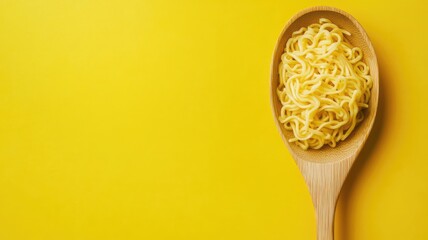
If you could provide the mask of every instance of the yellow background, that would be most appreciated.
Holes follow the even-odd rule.
[[[427,41],[428,9],[422,1],[235,1],[209,1],[187,0],[182,1],[68,0],[0,0],[0,240],[44,239],[145,239],[149,240],[236,239],[315,239],[315,219],[311,201],[302,177],[286,149],[274,124],[269,101],[269,76],[271,55],[279,33],[290,17],[303,8],[319,4],[339,7],[357,18],[369,34],[379,58],[381,89],[379,116],[369,141],[346,183],[338,204],[335,230],[337,239],[427,239],[428,194],[427,121],[428,116]]]

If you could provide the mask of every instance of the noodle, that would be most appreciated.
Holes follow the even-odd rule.
[[[362,109],[368,108],[368,103],[373,82],[369,72],[369,67],[362,61],[363,53],[360,48],[352,46],[344,35],[352,35],[347,31],[340,28],[327,19],[321,18],[318,24],[312,24],[293,33],[291,38],[287,42],[279,67],[280,84],[277,89],[277,94],[282,105],[279,118],[285,129],[292,131],[294,135],[288,142],[293,142],[303,149],[313,148],[318,149],[327,144],[334,148],[338,142],[346,139],[354,129],[357,124],[363,120],[364,116]]]

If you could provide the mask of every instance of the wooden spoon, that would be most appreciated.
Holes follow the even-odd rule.
[[[303,10],[291,18],[284,28],[278,40],[274,51],[271,69],[271,100],[274,117],[283,139],[286,145],[297,164],[308,186],[312,198],[316,213],[317,225],[317,240],[333,240],[333,229],[334,215],[337,199],[344,181],[351,167],[366,141],[373,125],[378,105],[378,97],[379,85],[378,68],[376,55],[372,45],[366,33],[360,24],[349,14],[339,9],[323,6],[317,6]],[[362,48],[365,63],[370,67],[370,74],[373,79],[373,87],[371,91],[371,98],[369,102],[369,108],[365,110],[365,118],[345,141],[341,142],[334,148],[326,146],[318,150],[303,150],[293,143],[289,143],[288,140],[292,136],[292,132],[285,130],[283,125],[277,120],[280,114],[281,104],[278,98],[276,90],[279,84],[278,66],[287,41],[291,36],[294,31],[298,30],[302,27],[306,27],[313,23],[317,23],[320,18],[326,18],[330,20],[341,28],[350,32],[352,36],[346,36],[352,45]]]

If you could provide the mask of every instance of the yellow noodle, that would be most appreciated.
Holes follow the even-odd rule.
[[[293,131],[294,137],[288,139],[304,149],[312,148],[317,150],[325,145],[335,147],[338,142],[346,139],[354,129],[356,125],[364,119],[364,115],[361,110],[367,108],[373,82],[369,72],[369,67],[363,61],[363,53],[360,48],[352,46],[345,36],[352,35],[347,31],[342,29],[327,19],[321,18],[318,23],[303,28],[293,33],[291,38],[287,42],[279,66],[280,83],[277,89],[277,93],[282,105],[279,120],[287,130]]]

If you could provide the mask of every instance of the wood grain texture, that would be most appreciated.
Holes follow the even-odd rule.
[[[296,162],[308,186],[316,212],[317,222],[317,240],[331,240],[334,238],[333,233],[333,225],[336,202],[343,184],[355,160],[365,143],[373,125],[377,110],[379,93],[379,75],[376,55],[373,47],[365,31],[355,18],[343,11],[332,7],[322,6],[317,6],[303,10],[291,18],[284,28],[278,39],[274,52],[271,67],[271,77],[270,81],[271,85],[271,100],[272,108],[276,124],[286,145]],[[279,81],[278,66],[287,41],[291,36],[294,31],[311,24],[318,22],[319,18],[327,18],[340,27],[350,32],[352,35],[346,38],[355,46],[360,47],[363,52],[364,60],[370,68],[370,74],[373,79],[373,87],[371,91],[371,98],[369,102],[369,108],[365,110],[365,119],[355,128],[353,132],[345,141],[341,142],[334,148],[326,146],[318,150],[311,149],[307,150],[302,149],[296,145],[287,141],[292,136],[292,132],[285,130],[283,126],[277,119],[280,114],[281,104],[277,96],[276,91]]]

